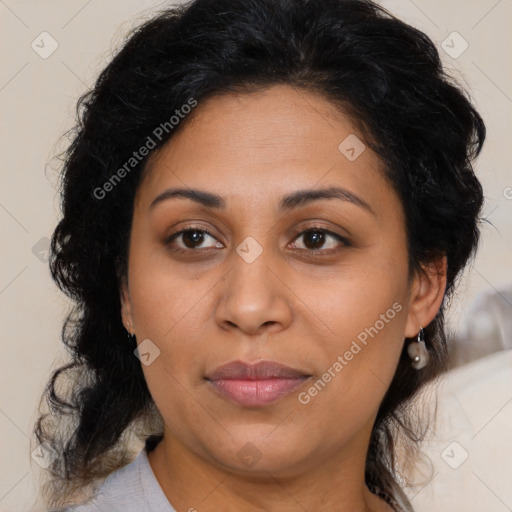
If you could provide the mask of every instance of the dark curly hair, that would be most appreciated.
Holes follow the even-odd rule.
[[[41,412],[34,429],[38,443],[47,442],[59,455],[48,469],[51,478],[45,487],[45,499],[53,506],[65,504],[73,494],[130,461],[128,435],[136,434],[139,440],[161,435],[162,421],[147,388],[139,360],[134,355],[135,341],[129,342],[121,319],[120,286],[127,273],[127,251],[133,212],[133,199],[149,156],[167,143],[187,119],[174,128],[168,121],[182,106],[227,92],[250,93],[279,83],[320,94],[345,112],[384,164],[385,175],[400,197],[405,214],[410,274],[442,255],[447,257],[447,286],[443,303],[434,320],[424,330],[431,357],[430,365],[419,371],[413,370],[404,348],[393,380],[378,411],[367,456],[366,484],[384,490],[388,495],[405,500],[397,480],[395,458],[397,433],[403,433],[414,442],[421,438],[422,422],[413,421],[407,411],[417,390],[446,369],[447,357],[444,310],[462,270],[477,248],[483,192],[471,165],[485,141],[485,125],[464,91],[444,70],[436,47],[424,33],[404,23],[370,0],[196,0],[166,9],[136,28],[101,74],[93,88],[79,99],[77,111],[78,120],[64,158],[61,187],[63,215],[52,236],[50,266],[55,283],[75,302],[61,332],[72,361],[54,371],[43,395],[50,412]],[[145,145],[153,133],[154,148],[134,163],[134,152]],[[124,165],[123,180],[111,181]],[[98,192],[110,183],[107,199]],[[159,137],[154,137],[155,128],[165,126]]]

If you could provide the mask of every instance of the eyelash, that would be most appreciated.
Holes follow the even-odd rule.
[[[322,233],[322,234],[331,236],[347,247],[351,245],[347,239],[340,235],[324,228],[320,226],[310,226],[305,229],[300,230],[294,235],[294,240],[310,232]],[[190,226],[172,234],[166,238],[164,242],[166,246],[171,246],[171,243],[182,234],[195,231],[208,235],[215,239],[217,238],[208,230],[202,227],[194,226]],[[322,256],[326,256],[331,255],[340,251],[340,249],[329,249],[325,250],[319,249],[304,249],[298,249],[315,255]],[[172,251],[179,254],[188,253],[197,253],[208,252],[213,248],[204,249],[185,249],[178,247],[171,247]]]

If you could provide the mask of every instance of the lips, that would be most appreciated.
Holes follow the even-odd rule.
[[[253,364],[240,361],[234,361],[219,367],[211,373],[207,374],[206,378],[216,392],[239,405],[245,406],[260,407],[276,401],[293,392],[312,376],[306,372],[283,365],[274,361],[261,361]]]

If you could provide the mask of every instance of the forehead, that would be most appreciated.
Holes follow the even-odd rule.
[[[168,143],[149,159],[146,172],[137,195],[137,202],[147,209],[153,197],[169,187],[185,187],[206,189],[227,198],[228,207],[230,197],[244,198],[248,201],[265,203],[296,189],[311,189],[330,186],[341,186],[364,198],[367,203],[396,203],[398,199],[384,177],[382,162],[365,144],[350,119],[330,102],[317,94],[283,85],[277,85],[257,92],[217,95],[199,103]]]

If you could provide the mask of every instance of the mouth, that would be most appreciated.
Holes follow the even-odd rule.
[[[293,392],[303,385],[312,376],[307,373],[281,364],[274,361],[263,361],[253,364],[240,361],[234,361],[218,368],[213,372],[207,375],[206,379],[212,387],[214,391],[234,403],[247,407],[261,407],[277,401]]]

